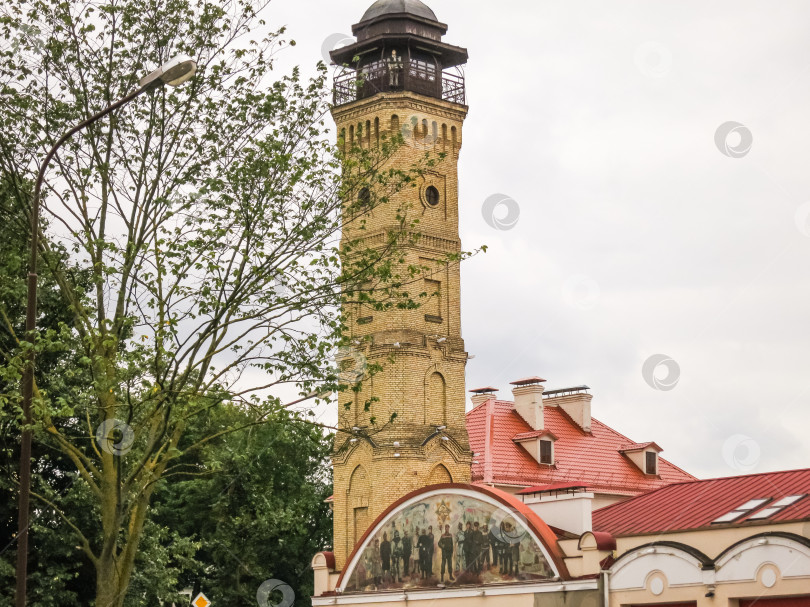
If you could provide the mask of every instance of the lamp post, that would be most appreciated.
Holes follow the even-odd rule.
[[[26,335],[31,345],[22,378],[23,415],[24,425],[21,441],[20,464],[20,483],[18,521],[16,579],[16,607],[26,607],[30,488],[31,484],[32,405],[34,385],[35,353],[34,344],[36,339],[38,236],[41,192],[46,169],[58,150],[71,136],[133,100],[142,94],[165,85],[178,86],[192,77],[196,71],[196,62],[186,56],[177,56],[140,80],[137,89],[66,132],[49,151],[40,168],[35,185],[31,217],[31,243],[27,284]]]

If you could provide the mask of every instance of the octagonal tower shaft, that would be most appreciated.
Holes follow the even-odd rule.
[[[462,142],[462,126],[467,113],[462,78],[446,80],[441,67],[466,61],[466,50],[440,43],[446,27],[422,15],[375,13],[371,21],[353,26],[359,43],[333,53],[333,58],[347,66],[348,73],[336,77],[336,104],[332,112],[345,154],[358,150],[375,151],[402,134],[402,143],[385,159],[382,171],[392,167],[407,173],[417,166],[423,167],[413,185],[387,195],[391,199],[357,216],[344,217],[344,241],[359,238],[372,247],[385,241],[387,231],[400,229],[397,215],[404,209],[409,219],[418,219],[416,239],[403,247],[404,264],[428,269],[402,288],[422,303],[417,309],[391,309],[381,312],[359,304],[349,304],[343,309],[347,319],[353,364],[379,364],[382,370],[362,382],[360,392],[346,391],[339,395],[339,428],[333,453],[334,504],[334,551],[338,570],[374,519],[399,498],[420,487],[441,482],[470,482],[471,456],[465,423],[465,366],[468,357],[461,334],[460,313],[460,275],[458,263],[446,263],[447,256],[461,252],[458,223],[459,197],[457,165]],[[379,192],[360,191],[349,194],[374,200]],[[423,166],[426,156],[434,160],[431,166]],[[363,404],[372,399],[368,412]]]

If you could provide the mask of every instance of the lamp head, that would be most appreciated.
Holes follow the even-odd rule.
[[[164,85],[176,87],[187,81],[195,74],[197,66],[196,62],[192,59],[184,55],[178,55],[139,81],[140,86],[153,88]]]

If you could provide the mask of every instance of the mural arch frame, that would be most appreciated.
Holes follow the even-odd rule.
[[[362,561],[374,542],[379,543],[379,537],[390,524],[393,529],[396,517],[412,508],[429,500],[443,499],[450,496],[468,498],[492,507],[494,512],[498,513],[500,519],[510,516],[517,521],[529,543],[540,553],[549,572],[546,579],[553,580],[568,580],[570,576],[564,562],[564,556],[557,543],[557,536],[534,512],[513,496],[497,489],[489,487],[456,483],[444,483],[423,488],[412,492],[396,501],[377,517],[360,540],[355,545],[337,582],[336,591],[340,593],[349,592],[363,592],[352,587],[355,572],[363,568]],[[430,586],[410,589],[431,589]],[[484,583],[504,583],[502,581]]]

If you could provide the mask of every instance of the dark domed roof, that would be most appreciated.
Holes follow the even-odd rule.
[[[406,13],[434,21],[438,21],[434,13],[429,7],[419,0],[377,0],[365,13],[360,22],[364,22],[384,15],[391,14]]]

